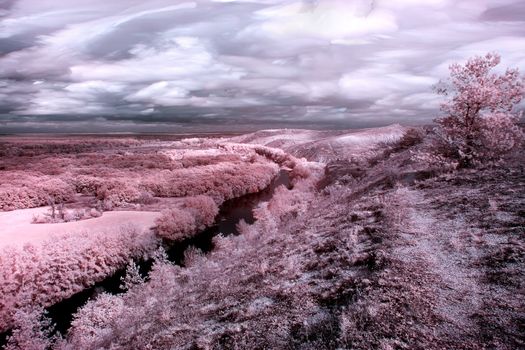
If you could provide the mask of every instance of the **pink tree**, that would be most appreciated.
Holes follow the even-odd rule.
[[[489,53],[483,57],[477,56],[468,60],[464,65],[454,64],[450,66],[450,79],[446,82],[441,82],[437,87],[437,93],[451,98],[441,105],[441,110],[445,115],[435,120],[439,124],[438,135],[441,141],[442,150],[446,155],[458,159],[460,167],[469,167],[477,163],[488,161],[497,161],[506,153],[518,147],[523,140],[523,132],[517,124],[522,113],[513,112],[514,106],[522,100],[524,91],[524,81],[517,69],[507,69],[504,74],[497,74],[490,71],[500,63],[500,56],[495,53]]]

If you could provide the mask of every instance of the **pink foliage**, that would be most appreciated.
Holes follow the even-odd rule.
[[[111,165],[113,168],[122,169],[138,170],[145,169],[169,169],[171,170],[181,168],[182,164],[173,161],[165,155],[160,153],[135,153],[123,152],[120,154],[114,154],[107,157],[107,163]]]
[[[517,129],[516,124],[520,115],[512,112],[514,106],[522,100],[524,91],[524,82],[517,69],[508,69],[501,75],[490,71],[500,63],[500,56],[496,54],[487,54],[486,56],[470,58],[465,65],[455,64],[450,66],[450,81],[448,85],[443,84],[437,87],[437,93],[447,96],[451,95],[450,99],[442,104],[441,109],[446,115],[436,120],[439,125],[439,131],[446,155],[458,159],[460,166],[469,166],[478,162],[498,160],[507,152],[513,149],[523,141],[523,132]]]
[[[254,210],[254,216],[262,222],[270,223],[270,227],[275,222],[279,222],[287,219],[294,218],[306,212],[309,204],[314,199],[314,189],[318,180],[320,175],[318,169],[309,169],[310,177],[296,178],[293,189],[288,189],[282,185],[276,188],[272,197],[267,203]],[[302,166],[306,168],[303,164]]]
[[[141,193],[135,184],[123,181],[113,180],[106,182],[96,190],[96,195],[98,199],[110,202],[111,203],[116,206],[126,203],[131,203],[137,201],[141,197]]]
[[[179,241],[190,237],[195,233],[213,224],[215,217],[218,213],[218,206],[212,198],[203,195],[186,198],[182,209],[174,208],[168,209],[163,211],[161,216],[156,219],[156,228],[159,236],[168,240]]]
[[[71,342],[72,347],[66,347],[66,349],[88,349],[89,345],[101,339],[107,339],[108,345],[111,341],[111,331],[99,326],[110,323],[116,323],[121,316],[124,304],[122,299],[116,296],[104,293],[93,300],[88,301],[85,306],[81,308],[75,316],[75,319],[72,323],[72,327],[79,336]],[[102,308],[105,312],[99,312]],[[81,318],[82,322],[77,321]]]
[[[62,203],[67,202],[73,199],[75,192],[72,186],[64,181],[60,179],[56,178],[52,178],[43,181],[36,185],[36,188],[39,188],[54,200],[55,203]]]
[[[188,168],[198,166],[202,166],[221,163],[224,162],[237,162],[241,160],[239,155],[235,154],[221,154],[217,155],[200,155],[196,156],[184,157],[180,160],[181,163],[184,168]]]
[[[193,196],[204,194],[211,196],[219,203],[225,200],[241,196],[248,193],[256,192],[264,188],[268,185],[278,172],[278,168],[275,164],[268,162],[249,163],[245,162],[225,162],[223,163],[191,168],[179,169],[175,171],[169,171],[159,172],[150,177],[145,178],[142,182],[141,186],[155,195],[159,197],[178,197]]]
[[[11,210],[36,207],[41,206],[48,205],[50,201],[58,203],[68,202],[72,200],[75,194],[73,186],[60,179],[50,178],[45,177],[43,178],[33,178],[21,184],[4,184],[0,186],[0,210]]]
[[[27,243],[23,248],[11,247],[5,247],[0,253],[0,296],[0,331],[5,330],[12,324],[15,312],[22,307],[28,307],[36,305],[49,306],[89,287],[126,265],[130,258],[139,257],[155,248],[156,240],[150,235],[140,234],[135,230],[131,228],[114,233],[87,233],[61,236],[56,239],[50,239],[37,246]]]
[[[309,235],[305,237],[295,229],[281,226],[281,218],[305,214],[304,210],[314,197],[314,193],[302,193],[308,189],[312,190],[315,180],[303,179],[291,191],[281,186],[276,192],[267,207],[259,211],[262,217],[254,225],[240,224],[242,232],[239,236],[218,237],[214,239],[215,249],[211,254],[203,255],[193,250],[185,253],[185,269],[165,262],[155,263],[147,281],[129,292],[116,296],[102,295],[98,299],[88,302],[76,315],[68,333],[66,349],[114,348],[171,349],[198,346],[203,348],[274,349],[287,348],[283,340],[291,327],[287,317],[295,320],[317,307],[305,295],[309,289],[300,277],[300,270],[306,265],[298,257],[313,241]],[[229,342],[224,345],[225,334],[238,337],[235,343]],[[273,341],[266,342],[261,335],[268,333]]]
[[[87,195],[92,195],[96,194],[97,190],[102,186],[103,182],[104,181],[100,178],[88,175],[78,175],[73,179],[73,183],[77,192]]]
[[[298,182],[299,180],[307,178],[312,175],[312,172],[308,165],[303,162],[299,161],[295,161],[294,160],[292,169],[290,172],[290,176],[293,180],[294,184]]]
[[[264,157],[258,155],[252,147],[240,153],[222,151],[211,145],[206,149],[189,149],[161,152],[149,149],[121,149],[132,144],[124,140],[109,140],[101,139],[97,141],[84,139],[39,140],[40,144],[33,140],[22,141],[12,140],[4,145],[6,157],[0,160],[0,171],[2,179],[0,186],[0,210],[22,209],[47,205],[50,197],[57,203],[70,201],[76,192],[86,196],[94,196],[103,201],[106,209],[122,206],[129,203],[146,203],[152,201],[152,196],[165,197],[183,197],[204,194],[212,196],[217,203],[232,198],[259,191],[267,186],[278,171],[278,166]],[[281,161],[287,159],[286,153],[268,148],[266,153]]]
[[[185,198],[184,203],[184,208],[192,214],[195,219],[197,230],[201,230],[213,224],[214,221],[219,211],[219,209],[216,203],[211,197],[203,195],[198,196],[190,197]]]
[[[196,224],[195,219],[190,212],[176,208],[168,209],[161,212],[161,216],[155,220],[156,228],[158,235],[163,238],[176,241],[178,240],[182,240],[191,236],[196,230]]]
[[[94,208],[86,209],[69,209],[62,205],[57,205],[53,211],[53,205],[49,208],[47,213],[37,214],[33,215],[32,223],[37,224],[53,223],[57,223],[77,221],[100,217],[103,213]]]
[[[241,144],[227,143],[220,146],[226,149],[233,152],[245,151],[243,152],[251,151],[256,153],[251,155],[251,162],[261,161],[256,157],[261,156],[277,164],[281,167],[291,169],[290,173],[292,180],[292,184],[300,180],[308,177],[312,175],[311,170],[305,159],[299,159],[280,149],[256,144],[255,145],[249,144]]]
[[[48,349],[52,346],[59,340],[58,337],[52,335],[52,328],[51,320],[44,315],[43,310],[37,307],[30,307],[17,310],[14,316],[14,320],[15,328],[12,335],[9,337],[7,346],[3,349],[8,350],[18,350],[22,349],[31,350],[44,350]]]
[[[0,155],[7,156],[36,157],[43,155],[53,155],[85,152],[117,147],[125,147],[136,146],[142,143],[142,141],[132,139],[98,138],[81,137],[72,139],[69,135],[67,138],[24,137],[16,139],[10,139],[9,141],[11,144],[7,147],[1,149]]]
[[[491,160],[497,160],[503,155],[516,149],[523,143],[525,135],[521,127],[517,125],[517,119],[508,113],[496,112],[487,115],[483,118],[481,132],[481,138],[484,148],[483,156]]]

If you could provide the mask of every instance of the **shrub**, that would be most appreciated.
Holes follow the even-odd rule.
[[[152,234],[139,232],[131,227],[115,232],[87,232],[66,235],[49,239],[38,245],[27,244],[22,247],[14,247],[8,246],[0,250],[0,296],[0,332],[6,330],[12,325],[15,312],[21,308],[38,305],[46,307],[71,296],[93,285],[126,265],[131,258],[140,257],[155,249],[157,241]]]
[[[95,208],[91,208],[88,213],[89,216],[94,218],[102,216],[102,213],[98,210]]]
[[[53,210],[51,206],[47,213],[33,215],[32,223],[36,224],[53,223],[69,222],[82,220],[99,217],[103,214],[95,208],[85,209],[68,209],[64,207],[59,207],[57,212],[55,209],[55,215],[53,215]]]
[[[90,349],[93,343],[101,339],[106,339],[109,343],[111,335],[111,331],[99,325],[117,322],[122,313],[124,306],[123,300],[117,296],[105,293],[101,293],[95,300],[90,300],[75,314],[75,318],[72,322],[71,330],[80,336],[73,340],[72,345],[69,349]],[[97,312],[103,308],[103,313]]]
[[[139,196],[135,201],[136,203],[143,204],[151,204],[157,202],[157,200],[150,192],[143,190],[141,191],[140,192]]]
[[[409,128],[398,141],[394,144],[393,149],[394,153],[399,151],[408,149],[416,145],[421,143],[424,139],[426,135],[426,131],[422,128]]]
[[[155,220],[157,234],[162,238],[172,241],[179,241],[190,237],[195,233],[213,224],[215,218],[219,211],[217,204],[211,197],[203,195],[185,198],[182,209],[175,208],[164,210],[159,218]]]
[[[132,203],[138,201],[141,196],[141,192],[133,185],[125,182],[119,181],[110,181],[104,184],[99,188],[97,189],[96,194],[97,198],[104,201],[111,202],[113,205],[118,206],[128,203]]]
[[[346,230],[326,226],[305,230],[279,225],[279,216],[284,216],[290,209],[300,215],[315,195],[298,193],[304,191],[303,185],[312,189],[314,181],[303,179],[290,191],[283,187],[276,191],[277,202],[268,205],[265,216],[269,222],[263,219],[250,226],[240,224],[243,234],[238,236],[215,237],[213,241],[215,248],[213,253],[203,256],[193,249],[185,253],[185,268],[163,262],[154,266],[147,282],[119,296],[102,296],[100,300],[91,301],[79,311],[67,336],[68,349],[97,349],[101,348],[124,349],[132,348],[149,349],[175,349],[192,348],[215,349],[284,349],[289,348],[334,349],[338,346],[325,347],[314,344],[309,347],[290,341],[299,326],[309,330],[307,337],[318,340],[317,332],[323,333],[323,338],[333,336],[335,328],[331,328],[331,321],[326,317],[317,317],[325,311],[316,304],[317,297],[324,293],[324,285],[332,286],[334,280],[315,280],[318,271],[304,272],[307,262],[318,261],[321,254],[311,253],[310,245],[319,243],[326,239],[344,232],[334,240],[333,249],[337,249],[339,245],[351,247],[355,242],[345,242],[343,238],[350,236]],[[317,266],[325,271],[331,270],[330,278],[336,278],[332,266],[340,264],[348,265],[348,255],[338,250],[325,259],[326,267]],[[339,289],[333,293],[339,296]],[[330,326],[320,326],[325,322]]]
[[[73,186],[60,179],[50,178],[52,179],[45,180],[36,186],[39,188],[54,200],[55,203],[62,203],[71,201],[75,197],[75,192]]]
[[[227,162],[205,166],[155,173],[154,178],[148,177],[141,181],[141,187],[159,197],[179,197],[194,196],[204,194],[212,197],[218,204],[228,199],[238,197],[248,193],[256,192],[268,185],[278,172],[278,166],[265,160],[254,164],[241,161],[237,162]]]
[[[0,187],[0,210],[10,210],[31,208],[48,205],[50,201],[57,203],[69,202],[74,198],[75,194],[73,186],[59,179],[42,178],[39,183],[35,183],[37,179],[24,180],[21,184],[7,184]]]
[[[308,177],[312,174],[311,171],[305,162],[306,161],[295,161],[294,164],[290,173],[291,178],[296,182],[300,180]]]
[[[156,230],[157,234],[162,238],[173,241],[178,241],[190,237],[196,231],[197,227],[194,216],[188,211],[175,208],[168,209],[161,212],[161,216],[155,220]]]
[[[0,209],[4,211],[11,210],[36,207],[46,204],[46,198],[44,198],[45,193],[40,193],[33,189],[25,187],[3,186],[3,188],[0,188]]]
[[[488,115],[482,120],[481,139],[483,151],[481,155],[483,160],[497,162],[503,158],[503,156],[519,148],[525,139],[524,133],[520,126],[517,125],[518,119],[505,113],[495,113]]]
[[[192,214],[194,218],[197,230],[202,230],[207,227],[213,224],[218,213],[219,209],[216,203],[211,197],[203,195],[198,196],[190,197],[185,198],[184,203],[184,208]]]
[[[45,316],[44,310],[39,307],[29,307],[18,310],[17,311],[14,316],[14,322],[15,326],[11,336],[9,336],[5,350],[18,350],[22,349],[33,350],[45,350],[50,348],[60,339],[55,335],[53,335],[53,327],[50,319]]]
[[[93,176],[85,175],[79,175],[73,179],[73,183],[77,192],[87,195],[95,195],[98,189],[102,186],[103,182],[102,179]]]

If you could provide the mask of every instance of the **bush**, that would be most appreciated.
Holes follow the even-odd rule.
[[[53,178],[43,181],[36,187],[39,188],[56,203],[63,203],[71,201],[75,197],[75,192],[73,186],[67,183],[60,179]]]
[[[102,179],[93,176],[85,175],[78,175],[73,181],[74,187],[75,185],[76,192],[81,193],[87,195],[95,195],[97,191],[102,185],[103,183]]]
[[[517,119],[504,113],[494,113],[483,118],[480,138],[482,143],[481,153],[477,158],[486,161],[497,162],[505,157],[504,156],[519,148],[523,143],[525,139],[524,133],[520,126],[517,123]]]
[[[53,217],[53,210],[51,206],[47,213],[39,214],[33,216],[32,223],[36,224],[53,223],[69,222],[83,220],[100,217],[103,214],[95,208],[85,209],[68,209],[60,205],[56,211]]]
[[[27,244],[22,247],[6,247],[0,250],[0,297],[0,332],[7,330],[12,325],[15,312],[21,308],[38,305],[46,307],[71,296],[91,286],[107,277],[126,265],[130,259],[140,257],[154,250],[157,245],[157,240],[151,234],[139,232],[130,227],[117,232],[88,232],[66,235],[49,239],[38,245]]]
[[[18,310],[17,311],[14,316],[14,320],[15,328],[12,334],[8,339],[8,343],[4,349],[7,350],[18,350],[22,349],[35,350],[43,350],[48,349],[55,345],[60,338],[53,334],[53,327],[50,319],[45,316],[44,310],[39,307],[29,307]]]
[[[398,141],[394,144],[393,151],[396,152],[408,149],[416,145],[421,143],[424,139],[426,135],[426,131],[422,128],[409,128]]]
[[[3,188],[0,188],[0,209],[4,211],[11,210],[21,209],[26,208],[31,208],[41,206],[46,204],[45,193],[41,192],[25,187],[3,186]]]
[[[117,296],[105,293],[101,293],[96,299],[88,301],[75,315],[75,319],[73,320],[71,329],[81,335],[73,341],[73,349],[89,349],[91,344],[100,339],[111,337],[111,332],[100,327],[101,324],[113,323],[117,322],[122,313],[124,306],[123,300]],[[99,309],[104,309],[104,313],[98,313]]]
[[[219,211],[217,204],[211,197],[203,195],[185,198],[182,209],[175,208],[164,210],[159,218],[155,220],[157,234],[162,238],[172,241],[180,241],[190,237],[195,233],[208,227],[214,223],[215,218]]]
[[[197,230],[197,225],[194,216],[188,211],[175,208],[168,209],[161,212],[161,216],[155,220],[157,234],[162,238],[172,241],[179,241],[190,237]]]
[[[144,191],[140,191],[139,197],[137,198],[135,202],[141,204],[151,204],[157,202],[157,200],[150,192],[146,191],[142,190]]]
[[[0,187],[0,210],[10,210],[31,208],[48,205],[50,202],[57,203],[62,203],[71,201],[75,197],[75,192],[73,186],[59,179],[42,178],[39,183],[31,182],[37,180],[26,180],[21,184],[8,184]]]
[[[184,208],[192,214],[194,218],[197,231],[198,230],[202,230],[209,226],[213,224],[218,213],[219,209],[215,201],[211,197],[203,195],[198,196],[190,197],[185,198],[184,204]]]
[[[159,197],[179,197],[194,196],[205,194],[211,197],[218,203],[250,193],[256,192],[266,187],[276,175],[278,171],[278,165],[265,161],[252,164],[253,163],[241,162],[227,162],[205,166],[155,173],[153,177],[148,177],[141,181],[141,187]]]
[[[308,262],[320,260],[322,254],[312,253],[310,247],[336,234],[332,249],[338,249],[325,258],[326,267],[319,266],[319,270],[340,272],[331,266],[348,266],[348,256],[337,246],[350,247],[356,244],[346,237],[355,237],[339,227],[332,228],[328,225],[305,230],[279,225],[279,216],[286,216],[290,210],[301,215],[315,195],[303,193],[307,181],[310,190],[315,182],[305,178],[290,191],[283,187],[277,190],[268,206],[265,216],[253,225],[240,224],[243,234],[238,236],[214,237],[214,253],[203,256],[194,250],[186,251],[184,268],[167,263],[154,265],[148,281],[127,293],[116,296],[103,296],[98,300],[91,301],[77,313],[67,336],[68,349],[130,349],[180,349],[189,348],[216,349],[293,349],[297,348],[336,349],[335,343],[328,348],[314,343],[309,346],[290,341],[299,326],[306,330],[308,338],[319,339],[318,332],[328,339],[338,332],[328,317],[319,317],[327,309],[317,306],[317,297],[333,284],[333,280],[315,280],[321,273],[317,271],[305,271]],[[353,276],[349,276],[349,284],[353,289]],[[340,298],[341,288],[333,293]],[[332,273],[331,278],[338,278]]]
[[[119,206],[123,204],[137,202],[141,197],[141,192],[137,188],[137,187],[131,184],[119,181],[111,181],[104,184],[101,187],[97,189],[96,194],[97,198],[106,202],[111,202],[114,206]]]

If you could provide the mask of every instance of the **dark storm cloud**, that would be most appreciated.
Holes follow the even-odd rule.
[[[438,100],[431,92],[431,86],[447,74],[447,66],[452,62],[490,51],[499,51],[503,57],[503,65],[525,68],[525,26],[525,6],[518,0],[431,0],[423,2],[414,0],[317,0],[313,1],[275,0],[201,0],[197,1],[79,0],[72,2],[53,0],[0,0],[0,130],[36,129],[87,128],[112,130],[146,128],[165,130],[167,126],[232,125],[348,126],[386,124],[394,122],[421,123],[430,121],[437,113]]]
[[[521,1],[517,1],[509,4],[505,4],[505,3],[500,6],[495,6],[486,10],[481,17],[482,20],[499,21],[514,21],[522,23],[524,19],[525,13],[525,2]]]

